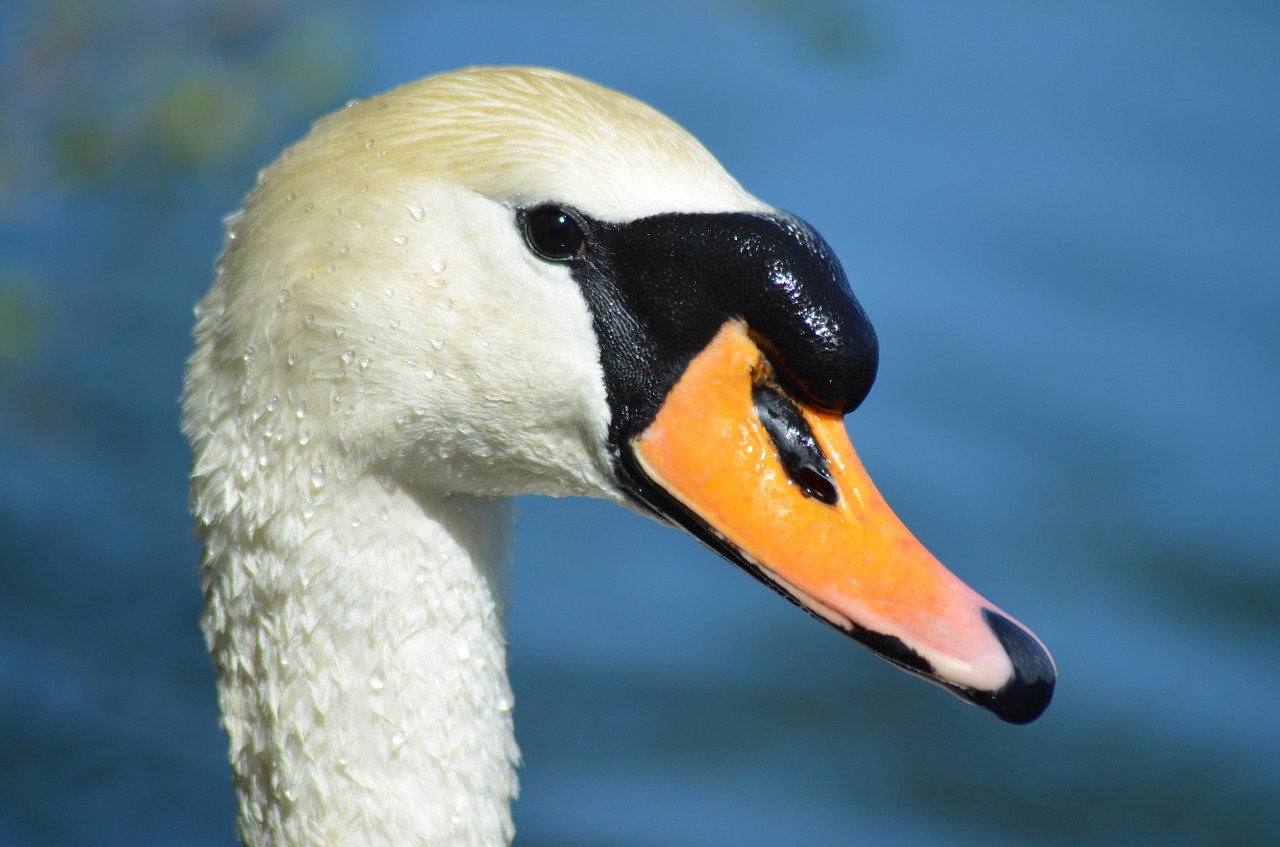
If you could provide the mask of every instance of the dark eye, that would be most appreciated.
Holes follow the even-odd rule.
[[[585,256],[587,246],[582,227],[574,215],[560,207],[546,205],[533,208],[523,213],[524,234],[528,245],[542,258],[555,261],[565,261]]]

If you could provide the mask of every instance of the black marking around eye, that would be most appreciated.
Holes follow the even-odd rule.
[[[590,243],[584,256],[566,262],[590,310],[599,346],[611,416],[609,442],[619,452],[647,427],[686,368],[729,320],[743,320],[773,368],[772,377],[786,394],[812,408],[845,415],[857,407],[873,384],[878,356],[875,333],[852,291],[842,268],[822,238],[803,221],[783,213],[672,213],[623,222],[610,222],[575,213]]]
[[[796,404],[772,381],[758,376],[752,387],[752,396],[757,416],[773,442],[784,470],[806,496],[832,506],[838,502],[839,495],[830,473],[827,460],[812,431]]]

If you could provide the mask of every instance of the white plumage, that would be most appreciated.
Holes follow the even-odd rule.
[[[608,415],[595,338],[586,307],[567,271],[532,258],[512,223],[513,207],[554,197],[605,219],[627,220],[656,211],[762,210],[691,136],[644,104],[578,79],[543,70],[479,69],[422,80],[328,116],[270,167],[231,220],[215,284],[198,309],[197,346],[186,381],[184,426],[193,446],[193,508],[208,550],[201,564],[207,600],[203,626],[215,664],[247,845],[503,844],[513,835],[508,803],[518,790],[504,636],[512,515],[504,496],[524,493],[622,498],[604,450]]]

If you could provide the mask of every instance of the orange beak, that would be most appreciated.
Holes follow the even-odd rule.
[[[1039,716],[1052,696],[1056,672],[1049,654],[1034,635],[990,604],[939,563],[894,515],[871,481],[853,449],[840,416],[806,406],[781,387],[770,364],[742,321],[727,322],[707,347],[694,358],[662,404],[651,424],[630,444],[638,468],[699,525],[699,534],[743,567],[810,612],[906,670],[926,678],[1012,722],[1025,724]]]

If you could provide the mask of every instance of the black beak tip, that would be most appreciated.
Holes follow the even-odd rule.
[[[985,608],[982,614],[988,626],[1007,652],[1014,667],[1013,677],[999,690],[979,696],[975,701],[1004,721],[1015,724],[1027,724],[1037,719],[1047,708],[1052,698],[1056,680],[1056,670],[1050,656],[1035,638],[1001,614]]]

